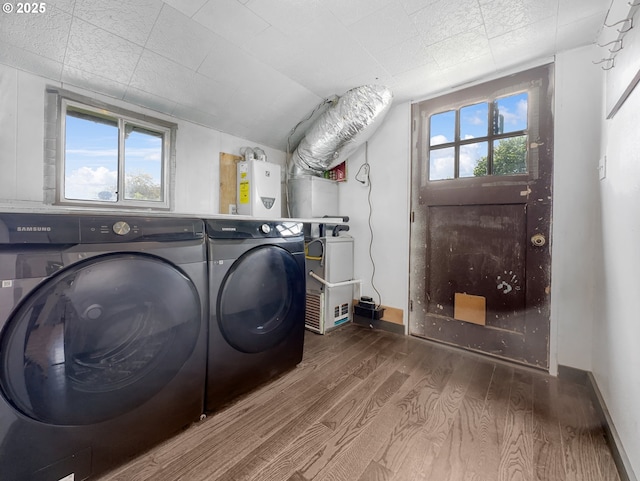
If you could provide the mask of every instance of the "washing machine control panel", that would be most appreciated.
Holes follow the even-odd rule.
[[[271,227],[270,225],[265,223],[266,224],[262,224],[259,228],[260,232],[261,232],[264,234],[269,234],[271,231]]]
[[[104,216],[100,217],[83,217],[80,222],[80,235],[83,243],[124,242],[133,242],[154,241],[158,242],[200,239],[204,238],[204,223],[198,219],[192,219],[153,217],[137,217],[129,216],[125,218]]]
[[[131,231],[131,227],[127,222],[123,221],[117,221],[119,222],[114,223],[112,227],[113,232],[118,235],[122,236],[126,235]]]

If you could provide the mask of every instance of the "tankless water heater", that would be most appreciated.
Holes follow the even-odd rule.
[[[250,159],[250,160],[238,162],[237,167],[237,214],[248,215],[256,217],[277,218],[281,217],[281,206],[280,202],[281,186],[281,169],[279,165],[267,162]]]

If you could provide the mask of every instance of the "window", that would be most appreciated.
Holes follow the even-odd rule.
[[[58,182],[56,199],[58,203],[98,206],[156,209],[168,209],[170,205],[170,195],[172,144],[175,128],[173,124],[113,108],[101,108],[62,97],[61,102],[59,156],[57,172]]]
[[[429,116],[428,171],[428,180],[432,181],[471,177],[516,175],[528,173],[527,158],[528,120],[528,92],[520,92],[515,94],[494,98],[489,98],[485,101],[461,106],[455,109],[434,113]]]

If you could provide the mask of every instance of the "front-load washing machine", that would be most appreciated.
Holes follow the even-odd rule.
[[[207,271],[204,225],[199,219],[41,214],[0,214],[0,478],[13,481],[86,480],[139,453],[199,419],[203,411],[206,364]]]
[[[228,220],[206,220],[206,228],[208,236],[210,307],[209,345],[206,399],[206,411],[214,411],[257,386],[294,367],[301,361],[303,353],[305,310],[305,262],[303,224],[296,222]]]

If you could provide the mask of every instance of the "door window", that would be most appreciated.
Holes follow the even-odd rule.
[[[428,161],[428,180],[432,181],[493,175],[514,175],[527,174],[528,102],[528,92],[521,92],[500,97],[487,97],[486,101],[463,105],[455,109],[430,114],[428,125],[429,131],[428,135],[429,143],[426,154]]]

